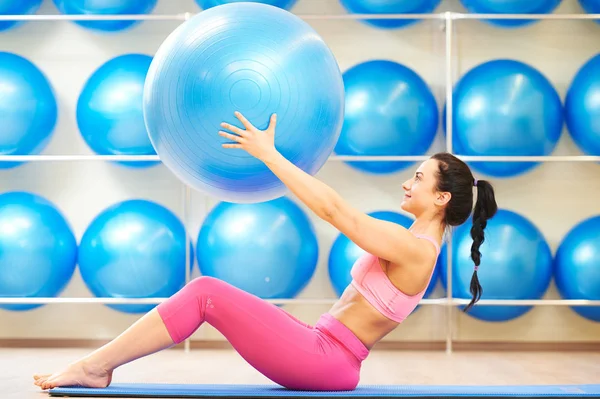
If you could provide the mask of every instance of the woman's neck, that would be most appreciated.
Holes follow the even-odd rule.
[[[413,234],[422,234],[440,238],[444,235],[444,228],[442,223],[437,220],[417,218],[413,223],[409,229]]]

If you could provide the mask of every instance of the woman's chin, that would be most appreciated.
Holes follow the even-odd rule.
[[[400,205],[400,208],[404,211],[406,212],[414,215],[415,207],[414,209],[414,204],[411,203],[409,199],[403,199]]]

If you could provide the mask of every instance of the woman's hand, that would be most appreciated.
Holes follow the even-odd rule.
[[[225,148],[243,149],[256,158],[264,162],[268,158],[278,154],[274,144],[274,140],[276,123],[276,114],[272,114],[267,130],[262,131],[253,126],[241,113],[236,111],[235,115],[241,122],[244,126],[245,130],[227,123],[221,123],[222,127],[236,134],[234,134],[224,131],[219,131],[219,135],[235,143],[228,143],[221,145]]]

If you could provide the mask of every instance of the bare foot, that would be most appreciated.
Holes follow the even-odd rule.
[[[78,386],[94,388],[105,388],[111,383],[112,377],[112,370],[107,370],[101,367],[94,365],[83,360],[69,365],[66,369],[59,373],[42,375],[43,374],[36,374],[33,376],[35,385],[39,386],[44,390],[62,386]]]

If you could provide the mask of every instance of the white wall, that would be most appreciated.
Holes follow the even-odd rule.
[[[56,90],[59,102],[59,119],[55,135],[44,154],[92,154],[78,133],[75,117],[76,101],[85,80],[98,66],[116,55],[132,52],[152,54],[178,22],[143,22],[131,31],[114,35],[102,35],[86,30],[71,22],[30,22],[19,28],[0,35],[0,50],[16,52],[30,59],[46,73]],[[102,162],[31,163],[1,173],[0,191],[31,190],[53,201],[68,218],[79,241],[89,222],[102,210],[115,202],[134,197],[150,199],[169,208],[182,218],[182,186],[164,166],[143,170],[133,170]],[[525,61],[537,68],[549,78],[563,99],[570,80],[581,65],[600,50],[600,25],[590,21],[543,21],[530,27],[513,30],[496,29],[480,21],[457,21],[455,79],[475,65],[490,59],[509,57]],[[565,233],[584,218],[600,213],[600,165],[593,163],[546,163],[532,172],[517,178],[502,180],[492,179],[500,206],[523,214],[541,229],[554,252]],[[434,91],[441,107],[444,94],[444,34],[439,21],[425,21],[406,29],[392,31],[378,30],[351,20],[312,20],[311,24],[330,45],[343,71],[356,63],[375,58],[394,59],[418,71]],[[30,312],[20,313],[0,310],[0,338],[113,338],[139,317],[118,313],[102,305],[70,305],[48,305]],[[600,337],[600,324],[585,320],[566,307],[538,307],[521,318],[505,323],[485,323],[457,313],[455,338],[463,340],[573,341],[596,340]],[[357,172],[340,162],[329,162],[317,176],[365,212],[382,209],[397,210],[402,193],[401,183],[412,174],[412,170],[385,176],[370,176]],[[445,307],[423,306],[386,339],[417,340],[444,340],[447,322]],[[338,232],[314,217],[320,245],[320,257],[317,271],[309,286],[300,296],[307,298],[335,297],[327,277],[327,255]],[[297,13],[345,13],[338,0],[300,0],[293,11]],[[217,201],[194,192],[189,234],[195,239],[204,214]],[[161,14],[200,11],[193,0],[160,0],[154,13]],[[307,322],[314,322],[329,306],[291,305],[284,307]],[[77,272],[63,296],[90,296]],[[580,154],[565,130],[556,154]],[[565,0],[556,13],[582,12],[576,0]],[[445,0],[438,10],[465,11],[458,2]],[[210,328],[202,328],[193,338],[222,338]],[[39,13],[57,13],[51,1],[46,0]],[[443,142],[439,139],[430,153],[443,149]],[[553,287],[546,297],[559,298]],[[444,294],[438,285],[438,295]]]

